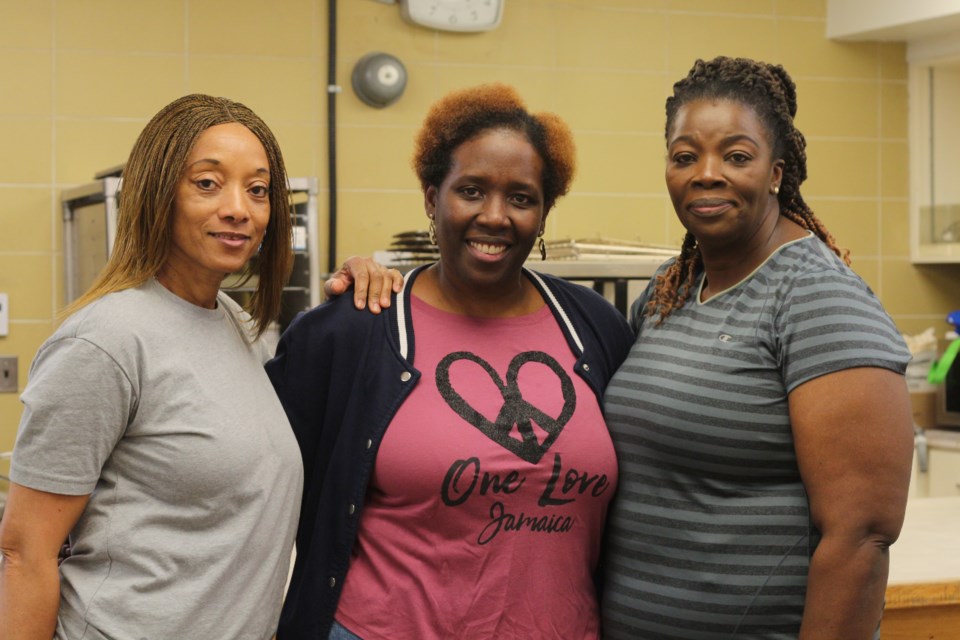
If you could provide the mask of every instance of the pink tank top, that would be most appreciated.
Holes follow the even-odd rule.
[[[598,639],[598,604],[593,580],[607,507],[616,488],[617,468],[615,453],[596,398],[589,386],[574,372],[575,358],[549,308],[515,318],[473,318],[443,312],[414,297],[411,311],[416,339],[414,364],[423,377],[389,425],[377,456],[353,556],[335,619],[365,640],[443,639]]]

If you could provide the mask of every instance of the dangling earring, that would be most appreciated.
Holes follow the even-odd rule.
[[[547,256],[546,251],[545,243],[543,238],[544,230],[542,226],[538,235],[539,239],[538,246],[542,261],[545,261]]]
[[[435,223],[433,218],[430,218],[429,229],[429,240],[432,245],[437,246],[437,241]]]

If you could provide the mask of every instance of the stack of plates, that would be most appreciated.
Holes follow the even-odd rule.
[[[615,240],[598,237],[596,238],[556,240],[546,242],[547,260],[592,260],[633,259],[646,256],[660,256],[669,257],[677,254],[677,248],[629,241]]]
[[[391,263],[419,263],[435,261],[439,259],[439,251],[437,246],[430,242],[428,231],[404,231],[394,235],[388,251]]]
[[[648,257],[660,257],[667,258],[677,254],[677,248],[654,245],[644,243],[601,238],[575,239],[549,241],[545,243],[548,260],[571,260],[594,261],[627,260]],[[395,234],[388,250],[374,253],[374,259],[387,266],[412,265],[440,260],[438,246],[430,243],[428,231],[406,231]],[[539,262],[539,253],[536,245],[529,259]]]

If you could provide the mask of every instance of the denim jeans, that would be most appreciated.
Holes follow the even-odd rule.
[[[362,640],[360,637],[354,634],[336,621],[334,621],[327,640]]]

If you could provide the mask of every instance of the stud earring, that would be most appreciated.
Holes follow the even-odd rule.
[[[779,194],[780,189],[779,185],[774,185],[771,189],[771,193],[775,195]]]

